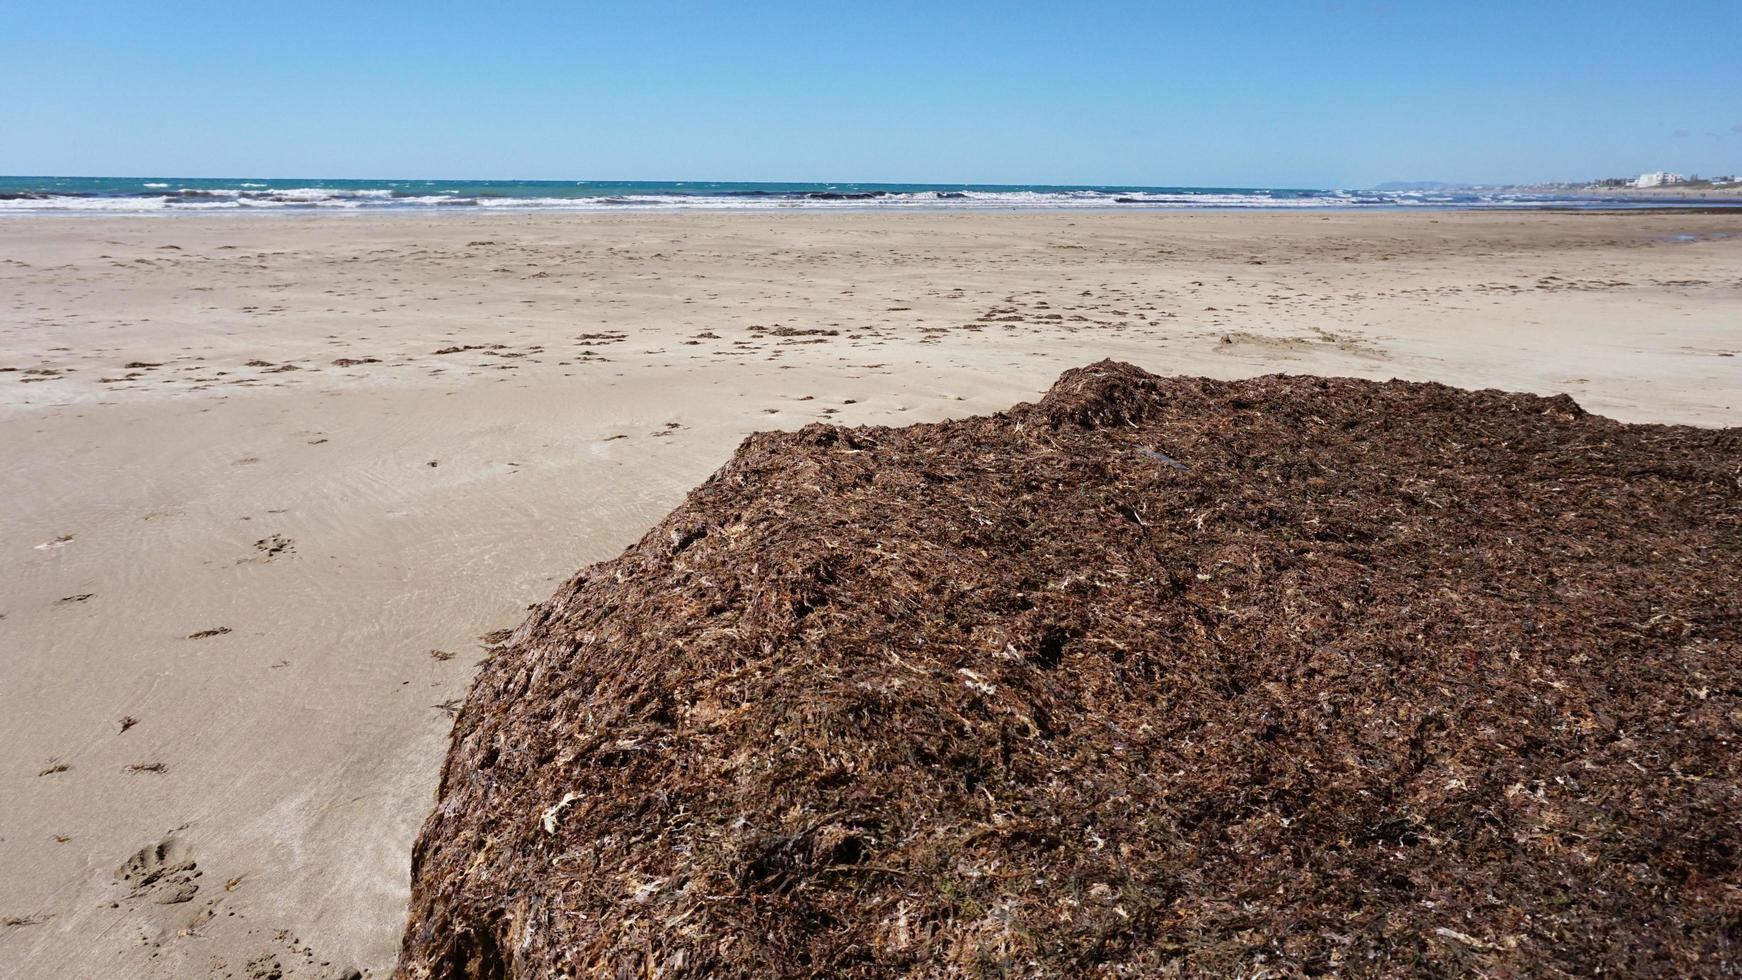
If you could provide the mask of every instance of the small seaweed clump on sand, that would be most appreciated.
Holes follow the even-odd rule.
[[[492,655],[458,717],[436,804],[414,849],[411,911],[399,971],[406,978],[894,976],[1721,975],[1741,958],[1742,431],[1623,424],[1586,414],[1570,400],[1419,384],[1277,376],[1237,382],[1159,378],[1122,363],[1067,371],[1042,401],[993,416],[896,429],[824,427],[756,436],[637,546],[572,578]]]

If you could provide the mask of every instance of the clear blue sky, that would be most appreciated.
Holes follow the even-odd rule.
[[[86,175],[957,181],[1252,186],[1362,186],[1392,178],[1493,182],[1583,178],[1661,168],[1704,173],[1742,171],[1742,1],[1470,0],[1003,3],[586,3],[299,3],[0,0],[0,173]]]

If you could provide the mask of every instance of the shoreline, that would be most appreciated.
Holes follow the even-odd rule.
[[[490,211],[543,212],[882,211],[1205,211],[1524,210],[1546,207],[1661,206],[1735,200],[1721,189],[1619,188],[1553,186],[1340,189],[1102,185],[809,182],[461,180],[265,178],[0,177],[0,213],[54,214],[70,212],[137,213],[173,211]]]
[[[0,221],[51,218],[118,218],[145,217],[369,215],[465,216],[751,214],[1045,214],[1252,214],[1275,215],[1385,214],[1672,213],[1742,213],[1742,194],[1715,193],[1708,197],[1633,200],[1623,197],[1593,197],[1584,203],[1574,200],[1478,205],[1446,204],[1338,204],[1293,206],[1132,204],[1044,205],[997,205],[844,203],[743,206],[705,204],[546,206],[413,205],[202,208],[174,207],[127,209],[24,208],[0,209]]]

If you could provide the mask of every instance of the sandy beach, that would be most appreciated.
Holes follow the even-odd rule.
[[[817,424],[894,426],[990,412],[1038,395],[1063,369],[1113,357],[1158,373],[1237,378],[1277,372],[1421,380],[1573,397],[1587,410],[1626,421],[1742,426],[1742,213],[987,213],[830,213],[226,215],[7,217],[0,224],[0,694],[0,960],[15,977],[383,977],[391,971],[407,907],[409,846],[430,807],[453,713],[489,641],[576,569],[628,547],[757,430]]]

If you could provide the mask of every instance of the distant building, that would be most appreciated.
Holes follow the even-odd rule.
[[[1685,183],[1687,178],[1682,175],[1663,171],[1643,173],[1632,183],[1636,188],[1649,188]]]

